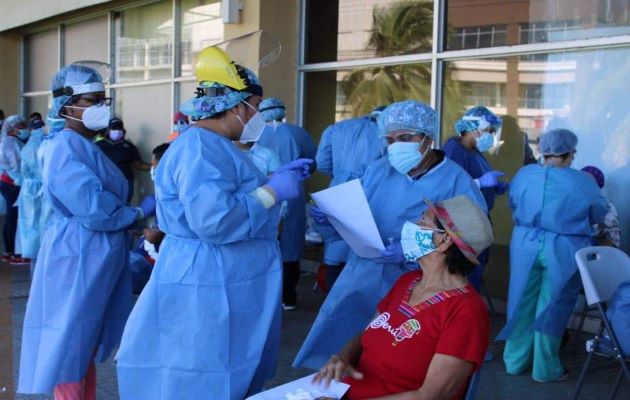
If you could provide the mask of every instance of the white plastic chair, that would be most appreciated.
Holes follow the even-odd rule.
[[[576,252],[575,256],[583,284],[586,300],[589,306],[595,306],[602,320],[597,334],[594,338],[587,341],[586,348],[588,355],[579,377],[574,397],[577,398],[583,385],[583,382],[593,355],[595,354],[606,357],[617,359],[621,365],[621,369],[609,398],[613,399],[624,374],[630,382],[630,369],[627,363],[629,356],[623,354],[616,337],[606,316],[606,305],[620,284],[625,281],[630,280],[630,257],[622,251],[614,247],[600,246],[584,248]],[[602,337],[604,330],[606,336]]]

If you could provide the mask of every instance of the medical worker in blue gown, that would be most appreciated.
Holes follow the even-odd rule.
[[[488,207],[488,212],[493,209],[496,195],[501,195],[506,192],[508,184],[498,179],[504,174],[499,171],[495,171],[482,153],[489,152],[495,145],[496,139],[495,135],[502,128],[502,120],[484,106],[476,106],[465,112],[461,119],[456,122],[455,129],[457,136],[449,138],[443,147],[447,157],[455,162],[470,174],[480,188]],[[478,291],[480,290],[483,269],[488,261],[489,249],[487,249],[478,257],[481,264],[468,276],[469,280]]]
[[[127,237],[125,229],[144,216],[142,209],[125,206],[128,187],[124,177],[93,143],[92,138],[107,127],[110,113],[101,74],[87,64],[75,63],[58,71],[52,81],[53,104],[49,113],[52,118],[65,118],[65,129],[49,134],[42,175],[44,193],[51,205],[54,214],[43,236],[31,287],[23,326],[18,393],[47,393],[54,390],[55,399],[95,399],[95,361],[103,362],[118,344],[126,320],[131,308],[131,283],[127,268]],[[100,64],[99,69],[106,69],[107,64]]]
[[[42,217],[42,199],[43,195],[42,184],[42,170],[37,158],[37,153],[40,147],[44,134],[44,122],[40,119],[36,118],[29,121],[30,137],[28,141],[21,150],[21,172],[22,180],[20,193],[17,200],[18,210],[18,233],[22,256],[31,259],[31,275],[33,272],[40,245],[40,239],[44,229],[46,220]]]
[[[285,117],[285,106],[279,99],[271,97],[263,100],[260,104],[260,111],[267,123],[259,140],[260,144],[274,151],[279,155],[281,163],[287,163],[298,158],[315,159],[317,149],[307,131],[300,127],[289,123],[282,122]],[[295,309],[297,301],[296,287],[299,279],[299,261],[304,252],[304,243],[306,223],[305,200],[304,189],[301,185],[299,196],[287,202],[287,210],[282,225],[282,230],[280,236],[280,246],[283,262],[283,305],[285,310],[291,310]]]
[[[157,221],[165,235],[156,265],[128,320],[117,359],[118,382],[121,400],[222,399],[240,400],[261,389],[264,381],[272,375],[278,349],[282,267],[277,237],[281,201],[299,196],[301,180],[308,175],[310,160],[297,160],[281,167],[269,178],[261,173],[242,151],[231,142],[258,136],[265,122],[256,110],[261,97],[255,95],[256,78],[235,63],[219,48],[209,47],[200,52],[196,66],[198,96],[182,105],[181,110],[195,122],[172,143],[156,168]]]
[[[486,203],[477,185],[463,169],[445,156],[444,152],[431,149],[437,130],[437,120],[435,111],[427,105],[411,100],[391,104],[378,117],[379,133],[388,143],[386,156],[370,164],[361,180],[369,205],[382,239],[387,246],[381,258],[371,259],[362,258],[353,253],[325,301],[306,339],[295,360],[293,365],[317,369],[326,363],[332,355],[337,353],[345,343],[365,328],[375,313],[377,303],[388,291],[396,280],[414,264],[406,264],[400,243],[400,232],[405,221],[417,219],[426,209],[424,198],[436,202],[464,194],[486,212]],[[326,231],[326,217],[315,207],[313,213],[321,232]],[[324,235],[334,235],[334,229],[330,225]]]
[[[316,156],[317,170],[321,173],[331,176],[330,188],[334,186],[362,177],[369,164],[384,155],[381,141],[377,133],[377,118],[384,107],[378,107],[371,114],[341,121],[327,127],[322,134]],[[341,239],[335,237],[325,240],[323,262],[326,269],[326,281],[328,289],[333,285],[350,255],[350,247]]]
[[[513,212],[514,227],[510,247],[510,275],[507,322],[497,338],[507,340],[503,356],[508,374],[521,374],[532,368],[532,378],[540,383],[566,379],[566,372],[559,358],[561,340],[581,288],[581,283],[574,255],[578,249],[591,245],[591,224],[602,222],[607,210],[607,202],[594,181],[590,176],[570,167],[574,157],[578,140],[574,133],[565,129],[554,129],[542,135],[539,141],[539,148],[544,160],[544,165],[531,164],[520,169],[511,181],[509,193],[509,202]]]

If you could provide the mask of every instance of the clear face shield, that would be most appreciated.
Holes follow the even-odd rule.
[[[481,143],[482,145],[479,151],[486,151],[493,155],[498,155],[499,149],[505,142],[501,140],[502,118],[491,115],[487,115],[485,116],[464,116],[463,120],[473,121],[478,127],[474,137],[477,139],[478,148]],[[486,138],[485,135],[490,135],[490,138]]]

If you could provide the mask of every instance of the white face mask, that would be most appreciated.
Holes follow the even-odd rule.
[[[247,102],[243,101],[244,104],[256,111],[253,117],[246,123],[244,123],[238,114],[235,114],[244,127],[241,136],[239,140],[242,143],[254,142],[258,141],[265,127],[266,123],[263,115]]]
[[[108,134],[109,138],[113,141],[118,141],[122,139],[124,135],[124,131],[122,130],[110,130]]]
[[[149,173],[150,171],[150,177],[153,182],[155,182],[155,172],[156,174],[155,167],[153,166],[151,166]]]
[[[111,114],[110,107],[103,104],[99,105],[93,105],[89,107],[64,106],[68,108],[75,108],[84,109],[83,115],[81,120],[67,115],[64,117],[78,121],[81,121],[86,128],[93,131],[99,131],[107,128],[108,127]]]

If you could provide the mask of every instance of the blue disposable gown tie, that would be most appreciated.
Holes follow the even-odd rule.
[[[275,123],[266,126],[260,138],[258,143],[274,151],[279,157],[282,165],[299,158],[306,158],[315,159],[316,148],[307,132],[299,126],[285,123]],[[283,261],[288,262],[299,261],[303,257],[306,220],[304,187],[302,182],[300,189],[300,196],[287,201],[287,211],[282,226],[282,230],[280,238],[280,247]]]
[[[492,171],[493,169],[482,153],[476,149],[472,150],[469,150],[462,145],[454,136],[448,139],[443,148],[448,158],[452,160],[462,167],[474,179],[479,178],[487,172]],[[483,195],[488,206],[488,210],[493,210],[496,194],[496,189],[492,187],[481,189]]]
[[[551,295],[549,304],[537,317],[532,328],[545,335],[561,336],[566,327],[581,288],[581,283],[574,255],[577,250],[591,244],[591,224],[603,221],[607,208],[607,202],[591,177],[584,173],[571,168],[545,167],[533,164],[521,168],[511,182],[509,192],[509,202],[513,212],[514,225],[510,247],[510,274],[507,323],[498,336],[499,340],[508,339],[515,323],[519,317],[518,310],[529,275],[541,247],[545,250],[551,284]]]
[[[45,226],[43,226],[44,220],[42,217],[42,199],[43,195],[42,186],[42,173],[40,164],[38,163],[37,152],[40,146],[44,133],[40,128],[32,131],[28,141],[21,151],[21,172],[22,182],[19,196],[17,201],[18,207],[18,232],[22,256],[29,258],[36,258],[40,245],[40,237]]]
[[[49,148],[44,159],[43,176],[44,192],[50,203],[54,213],[43,236],[28,300],[23,328],[18,393],[49,393],[56,384],[78,382],[84,378],[88,365],[93,358],[98,362],[103,362],[119,342],[125,322],[132,306],[130,277],[127,269],[128,253],[126,228],[134,222],[137,214],[134,209],[126,206],[127,182],[118,169],[92,142],[68,128],[54,134],[47,144]]]
[[[308,335],[293,364],[296,367],[320,368],[352,338],[365,328],[376,311],[376,305],[402,274],[408,270],[409,265],[387,263],[380,259],[365,259],[353,253],[326,299]],[[452,161],[446,158],[418,180],[413,181],[392,168],[386,156],[370,164],[362,180],[362,185],[382,239],[386,244],[389,238],[400,240],[400,234],[403,224],[407,221],[417,221],[426,208],[425,197],[435,203],[460,195],[465,195],[486,212],[485,201],[476,184],[464,170]],[[415,268],[417,264],[410,264]]]
[[[117,365],[120,398],[124,400],[219,399],[243,399],[249,390],[259,390],[263,381],[273,375],[279,342],[282,282],[282,266],[277,240],[280,204],[267,210],[250,192],[269,181],[229,139],[197,126],[191,126],[173,142],[156,169],[157,218],[161,230],[166,233],[156,265],[130,316],[123,335]]]
[[[318,171],[332,177],[330,187],[335,186],[362,177],[369,164],[382,156],[383,145],[377,134],[377,124],[365,116],[352,119],[341,121],[326,128],[322,134],[316,157]],[[346,262],[350,254],[350,248],[344,241],[333,237],[325,241],[324,264],[335,265]]]

